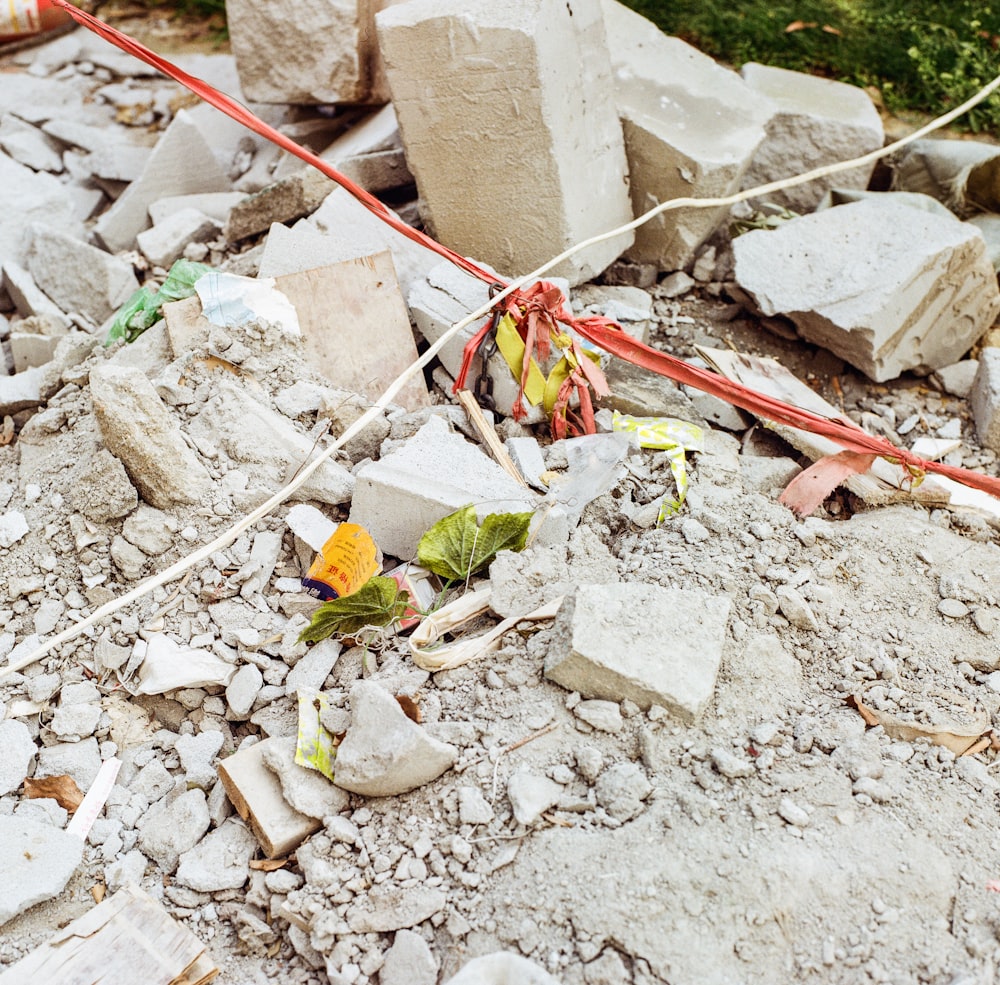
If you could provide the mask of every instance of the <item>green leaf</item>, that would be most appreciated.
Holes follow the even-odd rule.
[[[445,517],[428,530],[420,540],[417,551],[419,564],[448,580],[463,580],[487,566],[501,550],[521,551],[525,546],[533,512],[492,514],[485,518],[481,527],[477,523],[475,507],[470,504]]]
[[[393,578],[373,576],[356,593],[324,603],[314,614],[310,623],[299,636],[299,642],[317,642],[336,634],[351,635],[367,627],[385,626],[404,615],[410,603],[408,594],[401,591]]]

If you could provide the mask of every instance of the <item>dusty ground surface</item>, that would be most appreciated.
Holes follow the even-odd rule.
[[[659,452],[636,452],[620,485],[590,505],[568,544],[501,558],[506,589],[515,594],[568,571],[569,581],[643,583],[698,590],[730,601],[720,674],[710,707],[695,725],[625,702],[592,725],[575,713],[580,697],[546,680],[541,671],[559,628],[508,633],[498,652],[456,670],[429,675],[411,665],[400,640],[377,652],[345,647],[323,688],[344,709],[351,681],[363,676],[418,695],[427,729],[459,747],[458,766],[425,787],[392,799],[353,798],[345,814],[357,834],[329,822],[277,877],[254,871],[240,888],[205,894],[179,885],[151,859],[139,859],[140,882],[209,945],[226,985],[276,980],[291,985],[376,982],[395,929],[411,926],[404,913],[426,906],[430,915],[411,924],[430,946],[442,982],[472,957],[505,948],[530,956],[565,985],[776,983],[991,983],[1000,963],[1000,897],[988,885],[1000,877],[996,753],[990,748],[962,758],[925,738],[895,739],[844,702],[852,693],[919,723],[954,708],[957,695],[1000,725],[1000,552],[995,524],[980,516],[908,504],[872,509],[841,492],[804,522],[776,502],[781,483],[761,481],[760,459],[797,456],[760,426],[712,431],[706,454],[693,456],[688,504],[658,528],[628,520],[672,482]],[[170,535],[167,549],[136,555],[122,549],[122,520],[83,524],[78,511],[80,470],[100,444],[87,386],[90,369],[121,353],[99,348],[63,376],[63,386],[41,411],[18,415],[16,440],[0,449],[0,507],[24,512],[30,533],[0,555],[3,580],[39,578],[24,595],[0,599],[2,654],[36,630],[43,604],[55,631],[216,535],[260,499],[255,475],[234,450],[237,435],[199,433],[197,418],[233,378],[222,370],[191,366],[192,401],[175,409],[215,482],[203,505],[153,517]],[[124,700],[139,716],[123,725],[118,680],[94,662],[98,639],[128,648],[170,599],[173,585],[105,620],[94,637],[82,637],[0,686],[0,710],[30,699],[43,707],[25,720],[42,747],[53,741],[50,710],[68,683],[93,680],[105,711],[93,734],[103,753],[122,757],[121,794],[91,834],[82,867],[61,895],[6,924],[0,944],[0,970],[92,906],[91,888],[115,883],[159,795],[138,775],[156,760],[180,789],[189,783],[174,746],[179,736],[220,730],[223,758],[250,736],[295,734],[294,699],[274,692],[243,720],[229,714],[221,687],[173,698]],[[777,357],[852,417],[902,443],[957,425],[964,444],[955,461],[996,474],[995,455],[978,447],[967,404],[913,377],[876,387],[827,354],[769,332],[726,300],[724,288],[711,278],[678,300],[654,288],[655,344],[684,358],[706,343]],[[293,639],[313,603],[287,584],[302,574],[303,552],[283,523],[284,508],[197,568],[162,621],[168,635],[272,668],[275,689],[302,653]],[[293,342],[263,331],[244,340],[243,368],[272,401],[313,375]],[[524,770],[557,783],[559,796],[531,825],[514,819],[507,781]],[[238,576],[261,529],[284,537],[274,580],[244,598]],[[791,620],[779,605],[779,587],[794,587],[816,618]],[[359,917],[374,900],[397,917],[392,931],[367,930]],[[388,414],[389,441],[406,438],[427,415]],[[155,372],[159,359],[153,332],[135,343],[136,359]],[[652,627],[658,633],[687,632],[680,611]],[[0,799],[0,813],[11,813],[21,800],[16,792]],[[316,424],[315,411],[296,417],[303,431]],[[371,451],[339,459],[350,469]],[[556,726],[511,752],[505,747]],[[916,415],[903,436],[895,427]]]

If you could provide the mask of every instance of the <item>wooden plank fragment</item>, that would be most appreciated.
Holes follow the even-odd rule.
[[[24,985],[30,981],[52,985],[142,985],[207,985],[219,972],[198,938],[169,915],[161,904],[136,886],[128,885],[96,906],[0,975],[0,985]]]
[[[697,352],[723,376],[759,392],[832,420],[846,420],[840,412],[775,360],[696,345]],[[882,458],[877,458],[869,472],[848,477],[843,484],[867,504],[873,506],[914,501],[929,505],[947,505],[951,497],[948,488],[934,476],[927,476],[920,485],[910,486],[904,470]],[[814,462],[844,449],[833,440],[804,430],[763,420],[765,425]]]

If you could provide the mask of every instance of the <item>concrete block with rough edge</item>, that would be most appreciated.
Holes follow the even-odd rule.
[[[338,748],[335,769],[335,783],[345,790],[371,797],[395,796],[431,782],[454,764],[458,754],[456,747],[433,738],[424,728],[408,718],[394,697],[379,684],[362,680],[354,683],[350,692],[351,724]]]
[[[143,853],[154,860],[167,873],[173,873],[182,854],[194,848],[208,830],[210,822],[205,793],[199,789],[191,789],[181,794],[161,810],[147,813],[140,822],[138,844]]]
[[[96,327],[108,320],[139,286],[132,264],[128,261],[90,245],[78,238],[38,223],[31,230],[30,246],[26,258],[26,266],[38,286],[63,310],[82,313]]]
[[[427,943],[419,934],[407,929],[401,929],[396,932],[392,945],[385,954],[383,964],[379,972],[380,985],[436,985],[439,964]]]
[[[766,316],[783,315],[790,319],[803,337],[834,352],[876,382],[892,379],[909,370],[923,372],[953,363],[981,337],[1000,312],[1000,290],[982,238],[975,228],[951,216],[934,214],[896,203],[888,195],[831,208],[784,223],[776,230],[748,232],[733,241],[736,280]]]
[[[376,24],[407,159],[425,206],[425,217],[439,240],[464,255],[480,257],[506,276],[522,275],[580,241],[631,221],[624,143],[613,97],[611,66],[599,0],[581,0],[570,5],[528,0],[499,4],[484,0],[414,0],[378,13]],[[631,232],[592,246],[561,263],[554,271],[577,285],[595,277],[633,243]]]
[[[255,102],[299,105],[334,104],[377,104],[387,102],[389,97],[374,30],[374,14],[393,0],[331,0],[306,6],[285,0],[263,4],[242,0],[232,0],[227,6],[229,33],[243,90],[247,98]]]
[[[70,320],[59,306],[41,290],[27,269],[14,262],[7,262],[2,265],[2,285],[22,317],[37,316],[43,317],[51,322],[66,329],[70,327]]]
[[[105,364],[93,369],[90,374],[91,395],[95,414],[105,445],[122,463],[136,488],[147,503],[161,509],[170,509],[177,504],[196,504],[211,486],[210,476],[185,441],[173,416],[161,400],[149,379],[139,370]]]
[[[322,827],[322,821],[299,813],[285,801],[279,780],[265,765],[264,756],[269,744],[278,740],[271,738],[242,749],[218,763],[218,773],[227,795],[241,818],[249,823],[267,858],[279,858],[295,850],[303,841]]]
[[[408,560],[415,556],[419,540],[434,523],[468,503],[475,503],[480,518],[490,513],[525,512],[535,508],[536,496],[518,483],[476,446],[449,430],[445,421],[433,416],[403,447],[364,467],[357,474],[349,521],[365,527],[386,554]]]
[[[884,129],[878,112],[864,89],[833,80],[751,62],[742,66],[741,75],[750,88],[760,97],[771,101],[777,109],[766,125],[767,133],[743,179],[743,189],[806,173],[819,167],[859,157],[884,146]],[[831,187],[867,189],[874,163],[791,188],[769,193],[765,200],[802,212],[811,212]]]
[[[108,249],[116,252],[133,248],[137,234],[150,226],[149,208],[152,203],[166,196],[231,191],[231,183],[220,167],[211,148],[185,110],[180,110],[158,141],[140,177],[131,183],[110,208],[100,216],[94,228],[95,233]]]
[[[614,73],[615,97],[624,132],[632,206],[636,217],[663,201],[681,197],[723,197],[736,191],[765,135],[765,126],[776,107],[756,93],[736,74],[678,38],[665,36],[653,23],[614,0],[603,0],[602,6]],[[625,254],[634,261],[655,263],[662,270],[681,270],[693,263],[697,250],[728,216],[728,208],[692,209],[665,212],[636,230],[634,244]]]
[[[687,724],[695,723],[713,696],[730,608],[730,599],[694,591],[637,583],[580,586],[562,605],[555,621],[555,640],[545,659],[545,677],[586,697],[620,702],[629,699],[645,710],[657,703]]]
[[[472,959],[455,975],[448,979],[444,985],[527,985],[559,985],[559,982],[542,967],[533,961],[513,952],[496,952]]]
[[[249,863],[257,847],[253,833],[240,821],[230,818],[180,857],[175,879],[177,883],[199,892],[215,892],[238,889],[244,885],[250,874]]]
[[[0,897],[0,926],[36,904],[52,899],[61,893],[82,861],[84,843],[82,839],[50,824],[12,816],[0,816],[0,883],[4,887]]]
[[[265,766],[277,776],[281,785],[282,794],[287,803],[302,814],[318,819],[339,814],[349,806],[349,795],[320,772],[295,762],[297,740],[296,736],[282,736],[269,739],[263,753]]]
[[[1000,451],[1000,348],[988,347],[981,351],[977,370],[970,395],[971,404],[977,435],[984,446],[996,451]]]
[[[139,249],[153,265],[168,269],[178,259],[183,256],[187,245],[194,243],[205,243],[216,237],[220,230],[220,223],[194,208],[185,208],[171,214],[151,227],[139,233],[137,239]]]

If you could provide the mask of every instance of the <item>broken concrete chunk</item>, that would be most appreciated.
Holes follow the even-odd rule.
[[[346,809],[349,803],[348,794],[317,771],[297,764],[295,760],[297,741],[294,736],[269,739],[263,754],[264,764],[278,777],[284,798],[294,809],[310,817],[319,819],[338,814]]]
[[[295,850],[307,838],[322,826],[321,821],[298,812],[285,801],[278,778],[265,766],[264,757],[269,744],[278,740],[271,738],[242,749],[219,763],[218,772],[230,800],[241,817],[249,823],[267,858],[281,857]]]
[[[182,735],[177,738],[174,747],[180,758],[182,768],[185,770],[188,787],[196,786],[204,790],[210,789],[217,779],[214,761],[223,744],[224,736],[220,731],[209,730],[193,735]]]
[[[29,728],[21,722],[14,719],[0,723],[0,748],[3,752],[0,762],[0,796],[10,793],[18,789],[28,774],[31,763],[37,752]]]
[[[570,7],[536,0],[515,6],[493,4],[486,0],[416,0],[379,12],[376,24],[407,157],[436,237],[460,253],[485,259],[504,275],[523,274],[583,239],[631,221],[632,213],[625,180],[627,164],[611,86],[611,70],[599,0],[585,0]],[[576,285],[594,277],[632,244],[632,232],[581,251],[555,269]],[[518,141],[501,139],[495,121],[517,119]],[[481,146],[486,140],[493,149],[490,154],[456,156],[453,148]],[[534,149],[525,157],[523,146]]]
[[[0,897],[0,925],[39,903],[53,898],[62,892],[82,860],[84,842],[78,837],[47,823],[11,816],[0,816],[0,883],[3,887]]]
[[[412,927],[430,918],[443,909],[447,900],[445,893],[438,889],[423,887],[400,888],[392,885],[377,885],[348,907],[345,918],[352,933],[384,933]]]
[[[180,857],[175,879],[177,883],[200,892],[218,892],[242,887],[249,877],[248,864],[256,849],[256,840],[250,830],[240,821],[230,818]]]
[[[764,315],[787,315],[807,340],[826,347],[878,382],[891,379],[908,370],[926,371],[953,363],[987,330],[1000,310],[1000,292],[981,237],[974,228],[955,219],[895,204],[888,195],[885,200],[867,200],[836,207],[784,223],[777,230],[748,232],[733,241],[737,283],[752,295]]]
[[[470,961],[455,975],[447,980],[443,985],[560,985],[556,979],[535,962],[512,952],[497,952],[476,958]]]
[[[11,114],[3,114],[0,118],[0,148],[13,159],[35,171],[46,171],[58,174],[64,170],[59,144],[37,127],[24,122]]]
[[[263,5],[243,0],[235,0],[227,11],[230,24],[230,37],[243,91],[248,99],[257,102],[299,105],[384,103],[389,99],[376,40],[373,19],[375,12],[393,0],[337,0],[303,9],[302,5],[282,2]]]
[[[455,510],[471,502],[483,504],[476,509],[479,514],[526,511],[534,508],[534,496],[476,447],[457,434],[450,432],[445,421],[433,416],[402,448],[359,470],[349,520],[364,526],[386,554],[402,559],[413,558],[420,538],[433,524]]]
[[[69,329],[70,321],[63,311],[38,285],[28,270],[19,264],[7,261],[2,268],[2,284],[20,314],[26,318],[33,316],[44,318],[50,325]]]
[[[254,664],[244,664],[235,674],[226,688],[226,699],[233,718],[237,720],[243,720],[248,716],[263,685],[263,678],[260,670]]]
[[[982,444],[994,451],[1000,451],[1000,349],[993,347],[986,347],[981,351],[976,374],[971,389],[970,400],[977,434]]]
[[[30,244],[26,258],[26,266],[38,286],[64,311],[80,312],[96,327],[108,320],[139,286],[131,263],[90,245],[78,238],[39,223],[31,229]]]
[[[438,968],[438,963],[424,938],[411,930],[402,929],[396,932],[392,945],[385,954],[384,961],[379,972],[380,985],[436,985]]]
[[[764,127],[775,108],[767,98],[761,98],[737,75],[678,38],[665,36],[653,23],[614,0],[603,0],[602,5],[614,75],[615,98],[624,129],[632,204],[636,217],[662,202],[681,197],[723,197],[738,190],[742,177],[765,135]],[[698,249],[727,216],[728,208],[667,211],[636,230],[635,242],[626,255],[640,262],[652,262],[666,271],[688,268]]]
[[[139,502],[138,493],[130,480],[122,462],[106,448],[99,448],[93,454],[77,464],[73,471],[73,480],[68,487],[68,497],[73,506],[87,519],[95,523],[105,523],[127,516],[135,510]]]
[[[221,231],[221,226],[216,220],[193,208],[186,208],[176,212],[137,235],[138,246],[151,264],[167,269],[178,259],[183,256],[188,245],[194,243],[205,243],[215,238]]]
[[[217,162],[214,154],[187,112],[181,109],[157,143],[140,177],[131,183],[114,204],[97,221],[95,232],[108,249],[114,251],[126,250],[132,247],[138,234],[149,226],[149,206],[158,199],[170,195],[230,191],[232,186]]]
[[[877,110],[864,89],[833,80],[755,63],[746,63],[741,70],[742,78],[754,92],[772,102],[776,108],[766,126],[767,136],[757,151],[743,181],[743,187],[748,188],[802,174],[819,167],[860,157],[883,146],[884,129]],[[831,187],[866,189],[875,163],[768,194],[767,200],[800,212],[811,212]]]
[[[507,787],[507,793],[516,820],[519,824],[530,825],[539,819],[543,813],[556,805],[563,793],[562,786],[547,777],[539,775],[528,769],[522,767],[510,777]]]
[[[139,370],[105,364],[92,369],[90,376],[91,392],[95,413],[105,445],[121,461],[143,499],[156,508],[168,509],[175,505],[197,503],[209,487],[210,478],[195,454],[187,445],[174,418],[163,403],[146,375]]]
[[[603,772],[598,779],[595,786],[595,793],[598,804],[606,810],[609,815],[619,821],[624,822],[636,817],[644,808],[644,802],[652,792],[652,787],[642,767],[632,761],[613,765]]]
[[[160,811],[146,815],[140,823],[138,845],[145,855],[153,859],[167,873],[171,873],[176,869],[180,856],[194,847],[208,830],[210,821],[205,794],[201,789],[192,789],[183,793]]]
[[[395,796],[433,781],[454,764],[459,751],[453,746],[434,739],[420,726],[407,717],[396,700],[380,685],[366,681],[357,681],[350,690],[351,724],[338,749],[335,767],[335,783],[344,789],[370,797]]]
[[[64,742],[38,748],[38,763],[34,774],[36,778],[53,776],[70,775],[82,791],[87,791],[95,780],[101,767],[101,758],[97,739],[90,737],[78,742]]]
[[[657,703],[686,723],[695,723],[711,698],[721,660],[724,635],[730,607],[729,599],[694,591],[637,583],[623,583],[607,585],[584,585],[562,604],[555,625],[556,638],[545,660],[545,677],[586,697],[603,698],[618,702],[628,699],[645,709]]]
[[[24,514],[19,511],[11,511],[0,516],[0,548],[8,548],[28,534],[29,528]]]

